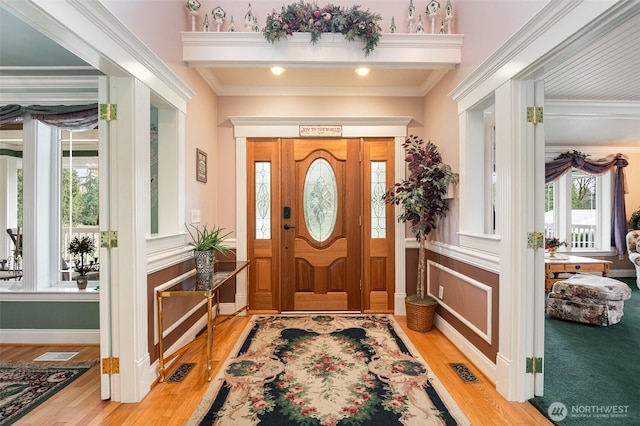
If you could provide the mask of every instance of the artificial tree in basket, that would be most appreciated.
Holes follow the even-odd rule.
[[[444,163],[436,145],[416,136],[409,136],[403,145],[406,152],[406,161],[409,174],[407,178],[387,190],[384,196],[385,202],[401,205],[404,210],[398,217],[398,221],[409,222],[419,244],[419,252],[417,276],[417,293],[406,297],[407,317],[407,323],[409,328],[419,331],[427,331],[432,327],[437,301],[426,293],[426,238],[430,231],[436,228],[437,221],[445,216],[449,209],[449,201],[446,196],[450,185],[459,183],[459,174],[453,172],[450,166]]]

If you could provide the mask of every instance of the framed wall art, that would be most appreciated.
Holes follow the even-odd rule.
[[[196,177],[197,181],[205,183],[207,182],[207,154],[203,151],[199,149],[196,149]]]

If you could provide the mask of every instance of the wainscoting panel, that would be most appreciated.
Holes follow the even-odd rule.
[[[477,281],[446,267],[429,260],[427,264],[427,282],[438,282],[437,291],[431,295],[437,297],[441,306],[455,316],[468,327],[490,344],[491,342],[491,315],[492,311],[491,300],[491,287]],[[440,295],[440,287],[443,291]]]
[[[437,314],[490,360],[495,364],[499,345],[498,323],[499,313],[498,307],[499,299],[499,277],[497,273],[491,272],[432,251],[427,251],[428,264],[427,268],[428,292],[437,298],[442,287],[443,298],[437,309]]]
[[[189,297],[164,298],[163,305],[164,328],[169,332],[165,335],[165,347],[169,348],[201,318],[206,314],[206,303],[202,303],[205,298]],[[157,312],[157,290],[165,287],[169,283],[180,277],[186,277],[193,271],[195,266],[192,258],[148,275],[147,280],[148,332],[148,346],[151,363],[158,359]]]

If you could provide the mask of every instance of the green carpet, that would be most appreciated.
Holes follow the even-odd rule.
[[[561,413],[563,403],[566,408],[567,418],[553,423],[560,425],[578,425],[582,426],[601,425],[611,426],[640,424],[640,365],[638,358],[640,354],[640,294],[634,278],[617,278],[629,285],[633,291],[632,298],[625,302],[624,315],[620,323],[611,326],[601,327],[547,317],[545,324],[544,389],[544,396],[528,400],[548,418],[552,417],[549,412]]]

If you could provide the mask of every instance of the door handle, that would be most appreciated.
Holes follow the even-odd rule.
[[[291,229],[296,227],[294,226],[292,226],[288,224],[284,224],[284,226],[283,226],[285,230]]]

